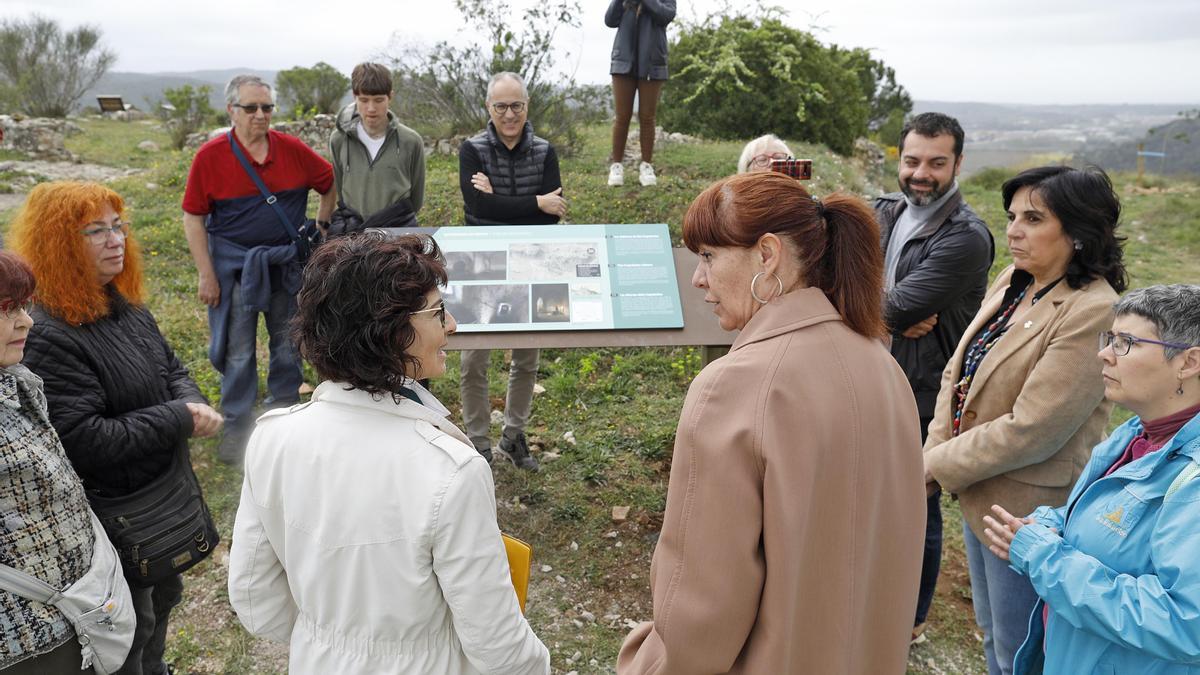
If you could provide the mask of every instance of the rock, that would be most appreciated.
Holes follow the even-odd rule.
[[[502,411],[498,410],[492,410],[490,414],[490,423],[498,425],[503,424],[504,420],[504,415]]]
[[[546,451],[541,454],[541,461],[544,462],[552,461],[557,459],[561,456],[559,453],[551,451]]]
[[[611,531],[610,531],[604,535],[606,538],[610,538],[614,539],[618,537],[619,533],[615,530]]]
[[[150,182],[145,183],[145,189],[153,191],[159,189],[160,186],[156,183]]]
[[[566,583],[566,579],[562,576],[560,575],[556,575],[555,579],[557,583],[561,584],[565,584]]]
[[[535,395],[544,394],[546,390],[544,386],[539,383],[535,383],[533,388],[533,392]]]
[[[562,439],[573,446],[577,444],[577,442],[573,431],[568,431],[563,434]]]
[[[623,623],[626,627],[631,629],[636,628],[639,624],[639,622],[633,619],[626,618]]]
[[[580,617],[584,620],[588,622],[595,622],[596,618],[594,614],[585,610],[580,613]]]
[[[579,550],[579,546],[577,542],[573,541],[572,541],[570,545],[570,549],[573,551],[577,551]]]
[[[552,566],[543,564],[540,568],[542,572],[547,573],[554,571]]]
[[[138,149],[145,152],[158,152],[159,148],[158,144],[151,140],[144,140],[137,144]]]
[[[619,523],[627,520],[631,507],[627,506],[613,506],[611,516],[613,521]]]
[[[65,161],[74,161],[78,158],[65,148],[65,138],[82,132],[82,128],[70,121],[64,119],[44,118],[19,118],[7,115],[0,115],[0,128],[3,138],[0,148],[22,152],[34,159]]]

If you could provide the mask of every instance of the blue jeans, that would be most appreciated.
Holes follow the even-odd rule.
[[[964,521],[964,545],[968,561],[973,602],[976,620],[984,636],[983,642],[990,675],[1011,675],[1016,652],[1026,638],[1030,616],[1039,598],[1028,579],[1012,570],[1005,561],[1000,560],[978,539]]]
[[[914,627],[925,622],[934,597],[936,585],[940,570],[943,542],[943,518],[940,506],[941,490],[927,499],[927,518],[924,542],[924,547],[917,606],[914,623]],[[932,418],[920,418],[922,446],[925,443]]]
[[[252,423],[251,414],[258,392],[258,376],[256,355],[258,312],[244,310],[241,300],[241,284],[237,283],[232,287],[225,368],[221,382],[221,407],[226,420],[226,432],[247,431]],[[278,404],[295,403],[299,398],[298,391],[302,381],[301,361],[288,333],[288,324],[296,310],[296,297],[279,289],[272,293],[268,311],[264,313],[269,339],[268,391]]]

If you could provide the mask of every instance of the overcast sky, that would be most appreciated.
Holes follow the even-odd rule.
[[[786,20],[797,27],[819,26],[821,40],[849,47],[867,47],[896,70],[898,79],[917,99],[1025,103],[1200,103],[1200,0],[928,0],[916,4],[885,0],[767,0],[791,11]],[[161,0],[0,0],[0,18],[24,17],[36,11],[69,27],[88,22],[100,26],[107,44],[120,56],[114,70],[141,72],[185,71],[247,67],[273,70],[325,61],[348,73],[354,64],[386,50],[393,44],[431,44],[441,39],[470,40],[452,0],[328,0],[168,2]],[[559,30],[559,64],[582,82],[608,82],[609,53],[614,33],[602,23],[607,0],[581,0],[581,28]],[[677,22],[701,18],[721,6],[720,0],[680,0]],[[512,0],[516,16],[531,0]]]

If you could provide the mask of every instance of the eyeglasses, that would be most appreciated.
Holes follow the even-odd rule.
[[[1126,356],[1134,344],[1140,343],[1148,343],[1176,349],[1188,349],[1194,346],[1177,343],[1164,342],[1145,338],[1138,337],[1123,333],[1114,333],[1109,331],[1099,333],[1098,345],[1100,352],[1111,346],[1115,356]]]
[[[790,154],[783,152],[769,153],[765,153],[757,155],[750,161],[752,165],[759,168],[764,168],[769,166],[772,160],[781,160],[790,159]]]
[[[232,106],[240,108],[248,114],[253,115],[257,113],[261,109],[265,115],[270,115],[275,107],[275,104],[244,104],[236,103]]]
[[[0,315],[5,319],[15,319],[19,317],[22,311],[28,314],[32,313],[34,302],[31,297],[23,301],[8,300],[0,301]]]
[[[110,226],[90,226],[82,231],[83,236],[89,240],[93,245],[100,245],[107,242],[110,234],[114,235],[123,240],[128,236],[129,228],[129,224],[124,222],[117,222]]]
[[[524,102],[517,101],[519,102],[507,103],[495,103],[491,104],[492,110],[498,115],[504,116],[510,109],[515,115],[520,115],[525,109],[527,104]]]
[[[442,327],[444,328],[446,324],[446,309],[444,300],[432,307],[411,312],[409,314],[421,314],[430,312],[434,312]]]

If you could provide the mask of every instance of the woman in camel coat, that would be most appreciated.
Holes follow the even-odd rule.
[[[729,353],[704,369],[690,386],[678,427],[663,528],[651,568],[654,621],[641,624],[626,638],[616,667],[621,674],[769,673],[773,675],[820,673],[887,675],[903,673],[917,593],[925,515],[916,406],[905,376],[879,339],[885,333],[880,309],[882,264],[877,226],[869,210],[855,197],[837,194],[816,202],[796,180],[774,173],[743,174],[717,182],[696,199],[684,220],[684,242],[701,257],[692,284],[702,289],[725,330],[741,330]]]

